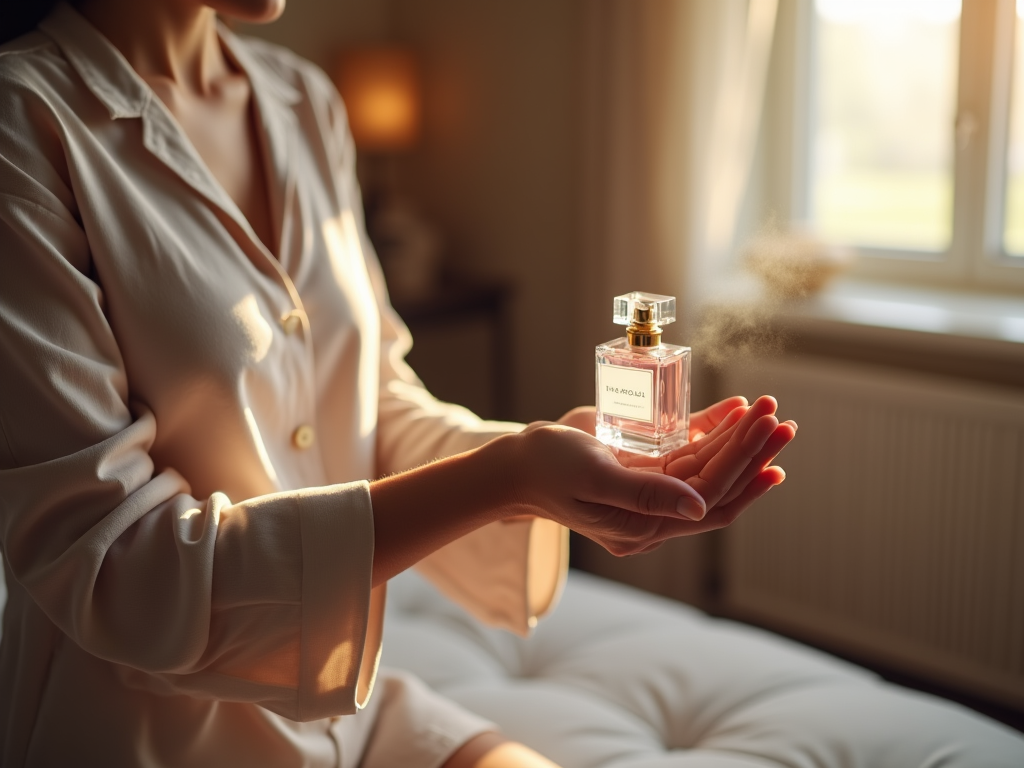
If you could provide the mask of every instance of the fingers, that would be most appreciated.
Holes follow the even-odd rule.
[[[751,426],[764,417],[773,414],[777,405],[772,397],[761,397],[750,408],[737,408],[726,417],[712,433],[692,447],[689,455],[672,454],[675,458],[666,467],[666,473],[688,481],[699,476],[708,479],[703,473],[709,462],[717,461],[719,467],[725,466],[725,462],[735,461],[744,448],[743,442],[746,438]],[[723,482],[727,479],[720,470],[713,477]],[[755,433],[753,440],[762,434],[766,427],[762,424]],[[737,475],[746,465],[745,460],[742,465],[735,467]],[[701,487],[702,494],[712,491],[711,487]],[[735,440],[740,441],[728,451],[730,443]],[[753,453],[748,444],[744,450]],[[728,486],[724,486],[720,493],[724,493]]]
[[[727,444],[732,435],[731,431],[727,429],[720,432],[720,434],[717,429],[699,441],[689,446],[689,450],[685,453],[681,450],[670,455],[670,461],[665,468],[666,474],[682,479],[686,479],[698,476],[705,464]]]
[[[748,409],[744,406],[733,409],[709,434],[704,434],[664,457],[664,472],[682,479],[697,475],[700,469],[708,460],[729,438],[730,430],[740,421]]]
[[[751,406],[744,408],[736,408],[713,430],[709,436],[718,437],[731,428],[733,434],[739,434],[741,440],[757,420],[764,416],[773,415],[777,409],[777,403],[773,397],[767,396],[761,396]]]
[[[599,477],[594,498],[579,501],[594,502],[645,515],[653,515],[699,519],[704,516],[707,508],[703,499],[692,487],[678,479],[656,472],[637,471],[618,466],[610,465]]]
[[[719,523],[719,527],[724,527],[735,521],[749,506],[775,486],[781,484],[785,479],[786,475],[783,468],[772,466],[761,471],[743,490],[737,497],[728,503],[717,507],[707,517]]]
[[[556,423],[578,429],[591,435],[594,435],[596,430],[596,410],[594,406],[580,406],[569,411],[559,419]]]
[[[760,452],[751,459],[747,467],[739,477],[732,487],[719,502],[720,505],[729,503],[739,496],[750,482],[773,461],[795,436],[797,429],[796,422],[788,421],[779,425],[765,443]]]
[[[749,407],[733,407],[704,438],[671,455],[663,476],[642,471],[645,467],[624,471],[633,476],[608,478],[622,487],[614,498],[607,496],[601,500],[616,506],[604,508],[589,531],[584,531],[616,556],[653,551],[669,538],[697,534],[725,527],[733,522],[759,498],[785,479],[785,471],[769,464],[795,436],[798,427],[792,420],[780,424],[775,416],[777,404],[773,398],[762,397]],[[704,501],[704,514],[691,514],[686,518],[679,514],[671,514],[671,493],[679,492],[679,486],[662,484],[660,480],[687,477],[687,484]],[[693,475],[683,474],[692,469]],[[590,504],[593,509],[602,505]]]
[[[556,424],[556,422],[546,421],[535,421],[529,423],[523,431],[524,434],[536,431]]]
[[[742,405],[734,408],[726,414],[719,421],[713,428],[705,433],[705,436],[713,438],[722,434],[737,424],[748,411],[748,406]]]
[[[752,457],[760,451],[779,425],[778,419],[773,415],[766,415],[756,420],[750,427],[740,446],[741,453]]]
[[[707,461],[696,477],[686,479],[700,494],[711,507],[717,504],[729,490],[746,468],[751,458],[759,452],[778,424],[774,416],[777,404],[773,398],[765,396],[760,398],[751,406],[732,432],[727,443]]]
[[[712,509],[703,520],[689,524],[688,535],[692,533],[702,533],[723,528],[733,523],[752,504],[776,485],[781,484],[785,478],[785,473],[780,467],[769,467],[756,476],[738,497],[727,505],[721,505]],[[670,526],[665,525],[663,532],[669,530]],[[669,521],[678,525],[679,521]]]
[[[663,516],[637,514],[617,508],[599,504],[584,504],[579,512],[573,516],[572,529],[586,536],[602,546],[613,555],[622,556],[639,553],[652,544],[663,540],[667,537],[663,532],[664,522],[683,522],[676,519]]]
[[[728,415],[737,408],[747,406],[747,398],[740,396],[735,396],[723,400],[705,409],[691,414],[690,427],[705,433],[713,429]]]
[[[686,475],[678,471],[669,471],[672,466],[682,466],[679,461],[708,448],[709,445],[718,445],[728,438],[727,431],[741,419],[747,409],[743,406],[732,410],[710,433],[694,439],[664,456],[654,457],[622,450],[612,449],[616,457],[623,466],[635,469],[639,468],[652,469],[682,478],[697,474],[699,468]],[[704,458],[705,463],[710,454]]]
[[[692,522],[668,518],[659,518],[660,523],[655,534],[642,544],[638,542],[630,545],[620,541],[614,543],[611,548],[606,543],[599,541],[607,549],[614,554],[640,554],[652,551],[661,545],[664,541],[681,536],[695,535],[723,528],[731,524],[756,501],[773,487],[782,483],[785,478],[785,473],[780,467],[768,467],[757,475],[735,499],[728,504],[716,507],[709,511],[703,520]]]

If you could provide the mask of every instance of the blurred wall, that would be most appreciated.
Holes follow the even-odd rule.
[[[577,102],[574,65],[577,40],[575,19],[577,4],[568,0],[520,0],[514,3],[482,3],[475,0],[393,0],[395,35],[421,52],[425,77],[425,132],[423,149],[410,159],[409,183],[428,214],[440,223],[449,240],[451,258],[465,271],[507,277],[514,284],[513,415],[520,420],[555,418],[576,403],[571,390],[571,357],[564,347],[572,344],[577,287],[574,279],[577,220],[575,185],[576,148],[573,141]]]
[[[447,0],[291,0],[282,18],[272,25],[244,30],[283,44],[330,70],[337,54],[345,45],[394,40],[411,45],[422,58],[425,102],[424,133],[420,148],[402,160],[401,181],[427,216],[439,225],[452,261],[461,271],[509,281],[513,287],[513,417],[522,420],[556,417],[590,393],[573,392],[573,381],[579,382],[579,357],[565,354],[575,326],[578,215],[576,185],[578,151],[573,139],[578,109],[577,86],[578,0],[523,0],[501,3]],[[569,328],[562,343],[552,342],[552,328]]]
[[[287,0],[286,10],[280,19],[269,25],[241,25],[241,31],[267,39],[291,49],[329,71],[340,49],[348,45],[375,42],[387,39],[391,33],[391,0]]]

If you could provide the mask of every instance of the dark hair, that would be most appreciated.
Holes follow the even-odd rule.
[[[8,42],[34,29],[50,12],[57,4],[59,0],[3,0],[5,7],[3,12],[0,16],[0,45]]]

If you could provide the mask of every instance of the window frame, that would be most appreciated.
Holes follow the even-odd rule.
[[[850,276],[875,280],[1020,293],[1024,291],[1024,257],[1007,255],[1003,247],[1006,183],[1006,168],[1015,42],[1016,14],[1016,0],[963,0],[961,13],[957,89],[955,115],[950,116],[954,126],[952,231],[949,247],[942,253],[850,245],[859,254]],[[792,222],[809,223],[812,168],[815,39],[814,0],[784,0],[778,17],[776,71],[771,85],[775,104],[789,105],[790,115],[766,116],[768,131],[781,129],[786,142],[770,141],[779,157],[789,160],[788,179],[774,179],[775,192],[784,191],[788,217]]]

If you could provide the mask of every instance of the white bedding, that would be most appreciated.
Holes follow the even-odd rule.
[[[983,768],[1024,768],[1024,736],[955,704],[884,683],[869,672],[785,639],[739,624],[709,618],[690,608],[578,572],[571,573],[561,605],[527,640],[481,626],[412,571],[391,582],[383,663],[413,671],[438,691],[499,724],[508,735],[533,746],[568,768]],[[0,608],[7,597],[0,567]]]
[[[1024,768],[1024,736],[950,702],[887,684],[869,672],[788,640],[747,626],[711,618],[685,606],[573,571],[560,607],[526,640],[482,627],[413,572],[400,576],[390,587],[383,663],[415,672],[438,691],[500,725],[507,734],[538,749],[567,768],[778,768],[940,768]]]

